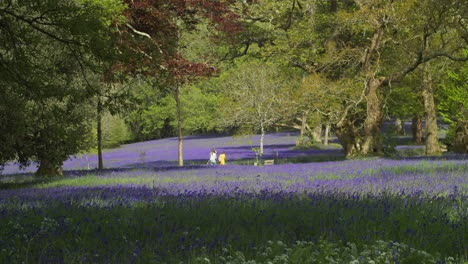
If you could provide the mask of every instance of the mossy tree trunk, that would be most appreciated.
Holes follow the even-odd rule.
[[[35,174],[38,176],[47,177],[51,177],[64,176],[61,164],[55,163],[50,161],[46,159],[42,159],[41,158],[39,167]]]
[[[416,145],[421,145],[423,141],[423,137],[422,120],[420,116],[419,115],[415,115],[412,119],[412,137],[413,143],[418,144]]]
[[[457,153],[468,153],[468,120],[459,120],[456,125],[453,146],[453,151]]]
[[[422,86],[422,92],[423,96],[424,106],[426,125],[426,143],[425,141],[426,149],[426,155],[437,155],[441,154],[438,136],[438,129],[436,115],[436,108],[434,100],[433,91],[433,81],[429,73],[425,73]]]

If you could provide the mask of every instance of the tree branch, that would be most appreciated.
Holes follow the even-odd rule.
[[[33,28],[42,33],[50,37],[51,38],[63,43],[68,44],[72,44],[81,46],[85,46],[83,44],[75,40],[71,39],[64,39],[54,34],[35,25],[34,20],[30,20],[22,16],[15,14],[12,12],[5,10],[3,10],[3,12],[15,18],[28,24]]]

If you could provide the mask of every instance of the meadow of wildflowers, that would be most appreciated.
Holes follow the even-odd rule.
[[[468,164],[464,156],[449,155],[427,158],[417,156],[395,159],[335,160],[343,156],[338,148],[298,150],[291,149],[298,136],[294,134],[283,133],[268,135],[263,159],[295,160],[299,157],[330,157],[331,161],[303,163],[289,163],[267,166],[238,165],[236,161],[252,161],[256,159],[253,149],[256,139],[223,137],[192,137],[185,140],[186,167],[175,167],[176,139],[167,139],[127,145],[105,153],[105,162],[110,168],[102,172],[86,169],[88,165],[83,157],[73,157],[65,163],[66,177],[58,179],[38,179],[28,173],[16,174],[15,166],[8,166],[1,177],[0,204],[0,263],[464,263],[468,258],[468,206]],[[211,147],[226,151],[229,165],[224,166],[210,166],[206,164]],[[94,168],[95,157],[90,154],[88,160]]]

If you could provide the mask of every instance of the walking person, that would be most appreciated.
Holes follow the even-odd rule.
[[[216,150],[213,148],[210,153],[209,164],[212,165],[216,165],[217,155]]]
[[[225,165],[226,156],[225,151],[224,152],[223,150],[221,155],[219,155],[218,161],[219,159],[219,164],[221,165]]]

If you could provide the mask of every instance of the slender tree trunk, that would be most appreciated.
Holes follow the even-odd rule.
[[[178,165],[180,166],[184,166],[183,153],[183,135],[182,130],[181,109],[181,103],[180,92],[180,88],[178,84],[176,84],[175,92],[176,106],[177,123],[178,137]]]
[[[46,159],[42,159],[41,158],[39,167],[36,173],[37,176],[48,177],[64,176],[62,168],[60,164],[54,164],[48,160]]]
[[[98,161],[98,170],[102,170],[104,169],[102,151],[102,104],[101,99],[102,98],[98,97],[97,112],[97,133]]]
[[[419,115],[415,115],[412,119],[412,128],[413,142],[418,145],[421,145],[422,143],[422,134],[423,136],[422,127],[422,121],[420,116]]]
[[[433,89],[433,82],[431,77],[429,73],[426,73],[424,76],[422,91],[424,103],[425,116],[426,124],[426,155],[436,155],[441,154],[441,151],[439,143],[438,134],[438,129],[436,115],[436,107],[434,102]]]
[[[374,152],[379,153],[383,153],[381,132],[382,116],[383,116],[382,109],[382,105],[381,98],[379,98],[378,90],[382,85],[382,79],[371,79],[367,85],[367,91],[366,95],[367,103],[367,114],[366,121],[364,127],[365,138],[362,146],[361,155],[367,155]]]
[[[263,124],[261,124],[261,131],[260,146],[260,154],[262,155],[264,152],[264,142],[265,130]]]
[[[329,141],[328,143],[329,140],[328,137],[329,139],[330,124],[327,124],[325,128],[324,143],[324,145],[328,145]]]
[[[400,118],[396,118],[395,123],[395,130],[394,132],[398,135],[404,135],[405,133],[404,128],[404,124]]]

